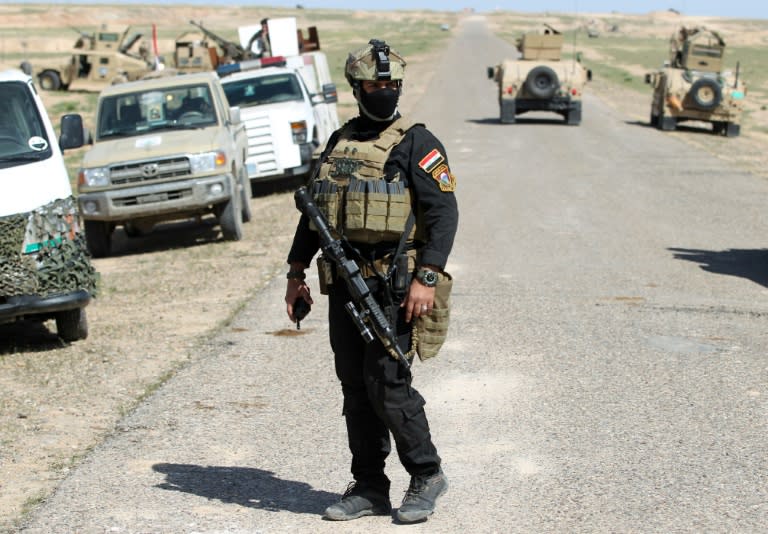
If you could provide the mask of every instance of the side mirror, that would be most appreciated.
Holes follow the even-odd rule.
[[[493,67],[487,67],[487,76],[489,79],[493,79],[494,78],[494,74],[495,68]]]
[[[592,81],[592,73],[591,69],[587,69],[587,81]]]
[[[646,73],[645,76],[645,83],[648,84],[652,84],[653,82],[653,75],[650,73]]]
[[[334,103],[338,102],[337,86],[333,83],[323,84],[322,88],[323,100],[327,103]]]
[[[83,126],[82,117],[78,114],[66,114],[61,117],[61,121],[59,145],[62,150],[79,148],[85,144],[85,134]]]
[[[229,107],[230,120],[233,125],[237,125],[241,123],[240,107],[239,106]]]

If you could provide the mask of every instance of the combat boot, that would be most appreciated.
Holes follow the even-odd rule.
[[[391,503],[387,491],[368,484],[357,482],[350,482],[340,501],[330,506],[325,510],[324,517],[331,520],[344,521],[372,515],[391,515]]]
[[[412,523],[426,520],[434,511],[435,505],[438,498],[448,490],[448,481],[441,469],[438,472],[431,475],[422,475],[412,476],[410,484],[402,503],[397,513],[397,519],[404,523]]]

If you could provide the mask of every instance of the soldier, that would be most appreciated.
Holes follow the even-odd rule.
[[[261,29],[253,35],[247,47],[247,50],[254,52],[258,58],[268,58],[272,56],[271,51],[271,44],[269,34],[268,18],[264,18],[260,21]],[[255,45],[256,50],[253,49]]]
[[[396,330],[400,347],[413,359],[412,331],[418,318],[430,314],[435,302],[435,286],[442,277],[458,224],[458,211],[454,193],[456,181],[449,168],[444,146],[423,124],[416,124],[399,115],[397,105],[401,92],[406,61],[383,41],[372,39],[367,46],[348,56],[344,71],[358,105],[360,114],[334,132],[320,158],[320,164],[309,186],[316,203],[329,221],[329,225],[349,242],[368,286]],[[353,479],[339,502],[326,508],[325,517],[334,520],[350,520],[367,515],[390,515],[389,480],[384,471],[393,435],[400,462],[412,478],[396,517],[403,523],[423,521],[434,511],[436,501],[448,488],[424,409],[425,400],[412,386],[411,371],[391,357],[379,339],[367,344],[344,306],[351,298],[344,281],[337,277],[321,255],[318,260],[321,293],[329,296],[330,341],[343,394],[343,409],[352,459],[351,468]],[[301,216],[288,257],[289,268],[285,300],[289,318],[293,321],[296,298],[313,303],[304,275],[320,245],[306,215]],[[354,213],[400,213],[394,218],[354,217]],[[405,280],[397,288],[397,269],[390,268],[399,261]]]

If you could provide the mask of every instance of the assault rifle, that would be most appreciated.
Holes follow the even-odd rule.
[[[300,187],[294,194],[297,209],[307,216],[317,229],[320,240],[320,247],[325,257],[334,263],[338,274],[346,283],[352,300],[344,306],[366,342],[369,343],[375,340],[371,328],[390,354],[402,364],[406,369],[410,369],[410,364],[397,343],[397,337],[394,329],[389,323],[382,309],[372,295],[356,263],[346,255],[345,242],[332,236],[327,220],[314,202],[306,187]]]

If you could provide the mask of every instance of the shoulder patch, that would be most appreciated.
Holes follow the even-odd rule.
[[[441,163],[445,160],[443,156],[438,149],[434,149],[431,151],[419,161],[419,167],[423,169],[425,172],[430,173]]]
[[[456,188],[456,180],[454,175],[450,171],[446,164],[443,164],[436,167],[432,173],[432,177],[436,180],[441,191],[446,192],[453,192]]]

